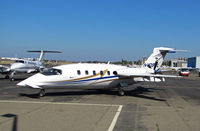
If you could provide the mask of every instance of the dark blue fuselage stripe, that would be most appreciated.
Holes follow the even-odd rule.
[[[109,76],[105,77],[102,77],[90,79],[83,80],[73,81],[61,81],[58,83],[65,83],[72,84],[84,82],[89,81],[91,81],[103,79],[116,78],[118,78],[118,76]]]
[[[90,79],[83,80],[75,81],[71,81],[74,82],[82,82],[87,81],[98,80],[102,79],[115,78],[119,76],[109,76],[107,77],[102,77]]]

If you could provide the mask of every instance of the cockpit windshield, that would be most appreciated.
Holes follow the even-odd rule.
[[[22,60],[16,60],[15,63],[24,63],[24,61]]]
[[[47,69],[42,72],[43,75],[61,75],[62,74],[62,70],[53,68],[49,68],[51,69]]]

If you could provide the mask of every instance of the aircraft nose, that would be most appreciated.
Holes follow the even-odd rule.
[[[22,81],[17,84],[19,86],[29,86],[34,88],[38,88],[38,86],[36,86],[39,81],[40,81],[41,75],[42,74],[37,73],[39,74],[36,74]]]
[[[18,68],[22,65],[20,63],[16,64],[17,63],[13,63],[10,67],[11,70],[13,70]]]

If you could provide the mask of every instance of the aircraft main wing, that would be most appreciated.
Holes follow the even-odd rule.
[[[155,74],[143,73],[136,73],[132,74],[118,73],[118,76],[125,77],[149,77],[162,78],[179,78],[180,76],[166,75]]]
[[[5,73],[10,71],[10,67],[2,65],[0,65],[0,73]]]

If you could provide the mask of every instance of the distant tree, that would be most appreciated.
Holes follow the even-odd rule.
[[[135,64],[140,65],[142,65],[142,61],[140,60],[136,61],[135,60]]]

